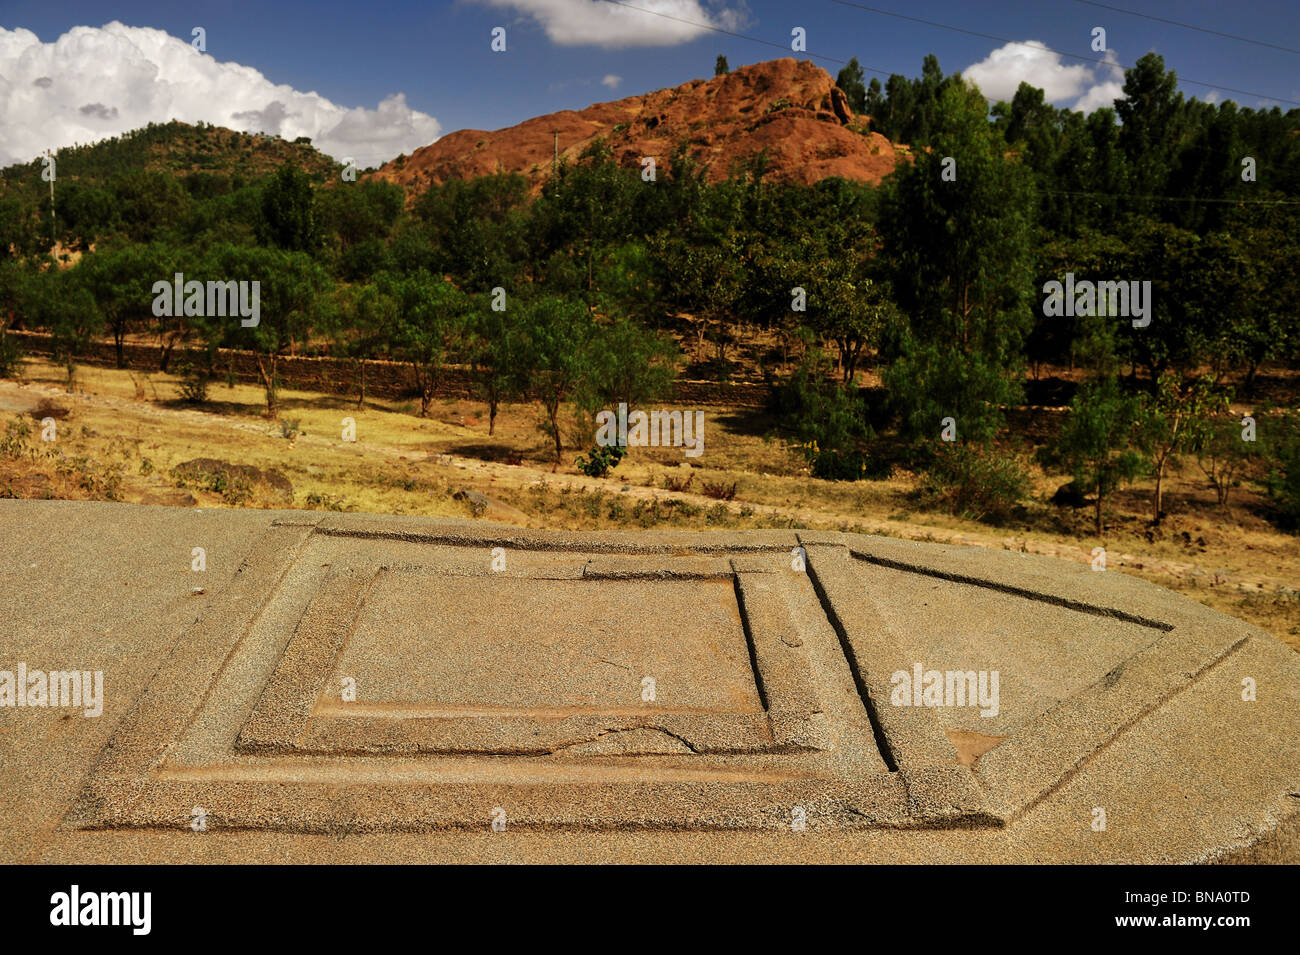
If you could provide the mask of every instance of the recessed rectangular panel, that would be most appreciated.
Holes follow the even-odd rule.
[[[569,575],[538,567],[526,551],[511,561],[511,575],[474,569],[474,563],[430,548],[426,563],[377,564],[352,551],[321,564],[316,591],[239,735],[235,751],[253,754],[387,755],[436,754],[559,755],[775,754],[823,747],[826,725],[802,649],[777,585],[764,574],[735,574],[728,560],[620,559],[640,574]]]
[[[88,785],[73,815],[79,825],[185,826],[193,807],[203,805],[216,825],[307,831],[432,828],[481,824],[485,812],[504,806],[514,826],[787,827],[795,806],[811,821],[850,827],[942,822],[987,824],[969,770],[931,776],[887,773],[867,720],[847,710],[853,679],[807,575],[790,570],[788,549],[721,550],[709,555],[631,549],[608,554],[507,548],[509,570],[496,571],[496,540],[448,545],[351,537],[336,531],[304,542],[287,572],[244,588],[214,601],[211,616],[178,644],[169,679],[192,683],[189,705],[162,731],[148,701],[111,750],[138,755]],[[193,664],[210,660],[212,632],[223,634],[219,666]]]
[[[355,681],[358,706],[399,715],[404,706],[413,716],[479,710],[526,714],[581,712],[677,712],[758,713],[762,711],[732,581],[725,579],[641,581],[531,579],[388,573],[380,576],[365,602],[320,703],[334,712],[345,677]]]

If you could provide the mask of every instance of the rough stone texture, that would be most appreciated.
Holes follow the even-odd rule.
[[[0,668],[103,670],[106,701],[98,719],[67,708],[0,708],[0,861],[417,861],[1298,862],[1300,851],[1300,656],[1258,630],[1132,577],[1024,555],[832,533],[545,532],[462,521],[271,511],[214,511],[90,503],[1,501],[0,506]],[[897,675],[922,670],[1000,673],[996,715],[963,701],[941,706],[898,706]],[[206,548],[207,571],[191,571],[192,548]],[[206,812],[206,832],[190,829],[196,807]],[[1246,677],[1258,686],[1254,703],[1241,699]]]
[[[892,143],[882,135],[851,130],[853,115],[831,75],[811,62],[785,58],[740,67],[725,75],[592,106],[545,115],[498,131],[459,130],[380,168],[373,176],[407,186],[413,196],[445,181],[506,172],[524,174],[536,192],[551,174],[557,140],[562,159],[573,162],[598,138],[603,138],[619,163],[640,170],[642,157],[656,157],[658,170],[666,171],[675,148],[682,142],[712,183],[725,178],[762,151],[770,158],[769,180],[809,185],[832,176],[876,184],[893,170],[899,158]]]

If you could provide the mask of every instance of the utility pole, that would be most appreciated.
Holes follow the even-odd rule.
[[[55,174],[51,174],[49,182],[50,182],[50,187],[51,223],[52,252],[53,254],[53,245],[56,241],[55,205],[54,190]],[[47,155],[51,160],[51,168],[53,168],[53,155],[50,149],[47,147]]]

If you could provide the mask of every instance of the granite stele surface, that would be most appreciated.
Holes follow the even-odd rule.
[[[542,532],[471,522],[311,512],[203,510],[66,502],[0,501],[0,862],[564,861],[847,862],[1293,862],[1300,858],[1300,656],[1261,631],[1125,574],[1024,555],[823,532]]]

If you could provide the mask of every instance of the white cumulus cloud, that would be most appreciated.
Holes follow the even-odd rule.
[[[1073,104],[1072,109],[1090,114],[1099,108],[1110,108],[1114,106],[1114,101],[1123,97],[1123,83],[1119,80],[1110,80],[1093,86]]]
[[[1030,40],[1021,43],[1008,43],[990,53],[988,57],[962,71],[963,77],[976,83],[990,101],[1012,100],[1021,82],[1043,89],[1047,101],[1055,103],[1070,101],[1073,109],[1090,112],[1100,107],[1109,107],[1122,93],[1123,72],[1112,51],[1107,51],[1104,64],[1064,63],[1061,56],[1040,41]]]
[[[594,45],[609,48],[641,46],[669,46],[691,41],[709,32],[709,27],[733,30],[744,24],[740,14],[715,4],[691,0],[628,0],[627,5],[599,0],[477,0],[483,3],[528,17],[539,23],[551,41],[562,46]]]
[[[372,109],[337,105],[314,92],[304,92],[270,81],[258,70],[196,51],[189,42],[152,28],[129,27],[115,21],[102,27],[76,27],[48,44],[26,29],[0,30],[0,165],[29,161],[47,149],[92,142],[158,121],[206,122],[242,131],[277,133],[288,140],[307,135],[320,150],[336,159],[353,158],[360,167],[373,166],[436,140],[441,132],[437,119],[407,106],[403,93],[391,95]]]
[[[601,83],[610,89],[615,89],[621,84],[622,80],[620,76],[613,74],[607,74],[602,78]]]

